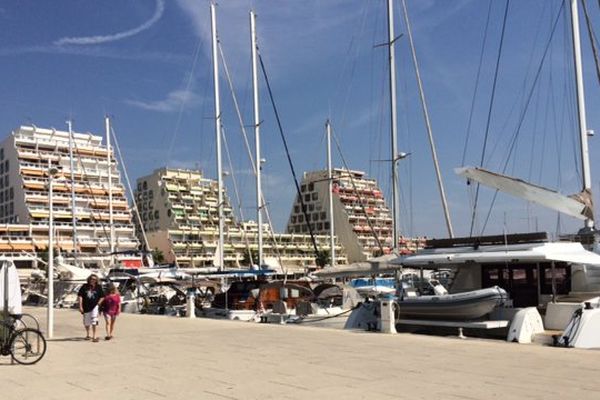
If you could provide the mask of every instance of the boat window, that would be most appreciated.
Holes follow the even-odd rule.
[[[555,282],[557,294],[568,294],[571,290],[571,267],[561,263],[557,263],[555,266]],[[541,275],[540,279],[541,283],[541,294],[552,294],[552,266],[548,263],[541,265]]]

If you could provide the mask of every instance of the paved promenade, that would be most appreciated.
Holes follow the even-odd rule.
[[[63,400],[89,398],[138,399],[406,399],[598,399],[600,395],[600,352],[511,344],[499,341],[446,338],[406,334],[390,335],[293,326],[270,325],[201,319],[190,320],[157,316],[123,315],[119,318],[114,340],[97,343],[83,341],[79,314],[71,310],[56,310],[55,340],[49,342],[48,352],[40,363],[30,367],[11,365],[8,357],[0,357],[0,396],[2,400],[25,399]],[[27,309],[43,318],[43,309]]]

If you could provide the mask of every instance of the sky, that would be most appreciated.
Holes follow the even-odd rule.
[[[103,134],[103,115],[111,114],[128,173],[133,180],[163,166],[201,169],[207,177],[216,178],[209,0],[65,0],[50,2],[15,0],[0,2],[0,133],[7,134],[23,123],[66,130],[65,120],[73,118],[75,131]],[[453,172],[460,165],[479,165],[570,194],[581,190],[573,70],[567,8],[558,0],[511,0],[505,17],[505,0],[406,0],[408,13],[455,234],[470,234],[476,188]],[[258,43],[297,173],[326,167],[325,120],[330,119],[348,167],[363,171],[380,182],[386,198],[390,198],[389,162],[390,154],[390,118],[387,48],[377,45],[387,42],[385,0],[302,0],[265,1],[227,0],[216,5],[219,39],[246,127],[251,126],[252,110],[249,9],[256,10]],[[401,1],[396,0],[394,19],[398,39],[395,43],[397,72],[399,150],[412,154],[399,163],[401,194],[400,230],[406,235],[447,236],[407,35]],[[565,233],[574,232],[584,224],[580,221],[499,193],[493,205],[494,190],[482,187],[479,191],[473,232],[492,234],[538,230]],[[264,79],[259,77],[264,192],[276,229],[283,231],[296,193]],[[230,90],[221,61],[222,117],[230,156],[224,155],[228,193],[234,204],[233,176],[241,194],[241,210],[246,218],[256,218],[254,182]],[[588,128],[599,126],[600,95],[591,47],[581,13]],[[592,136],[590,143],[593,190],[600,193],[600,148]],[[600,28],[600,10],[596,2],[587,2],[593,28]],[[343,167],[340,153],[334,153],[334,165]]]

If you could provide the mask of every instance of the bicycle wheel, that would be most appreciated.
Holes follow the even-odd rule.
[[[12,336],[10,344],[11,356],[13,360],[20,364],[30,365],[38,362],[44,355],[46,351],[46,341],[41,332],[31,328],[26,328],[14,332]]]

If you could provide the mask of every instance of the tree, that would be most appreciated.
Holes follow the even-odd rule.
[[[156,248],[152,250],[151,254],[154,261],[155,262],[159,264],[164,262],[164,253],[159,249]]]
[[[324,268],[328,263],[329,265],[331,260],[330,253],[330,252],[326,250],[321,250],[316,253],[315,261],[317,265],[321,268]]]
[[[250,266],[253,264],[258,264],[259,259],[257,250],[255,250],[245,249],[242,261],[242,265],[246,266]]]

